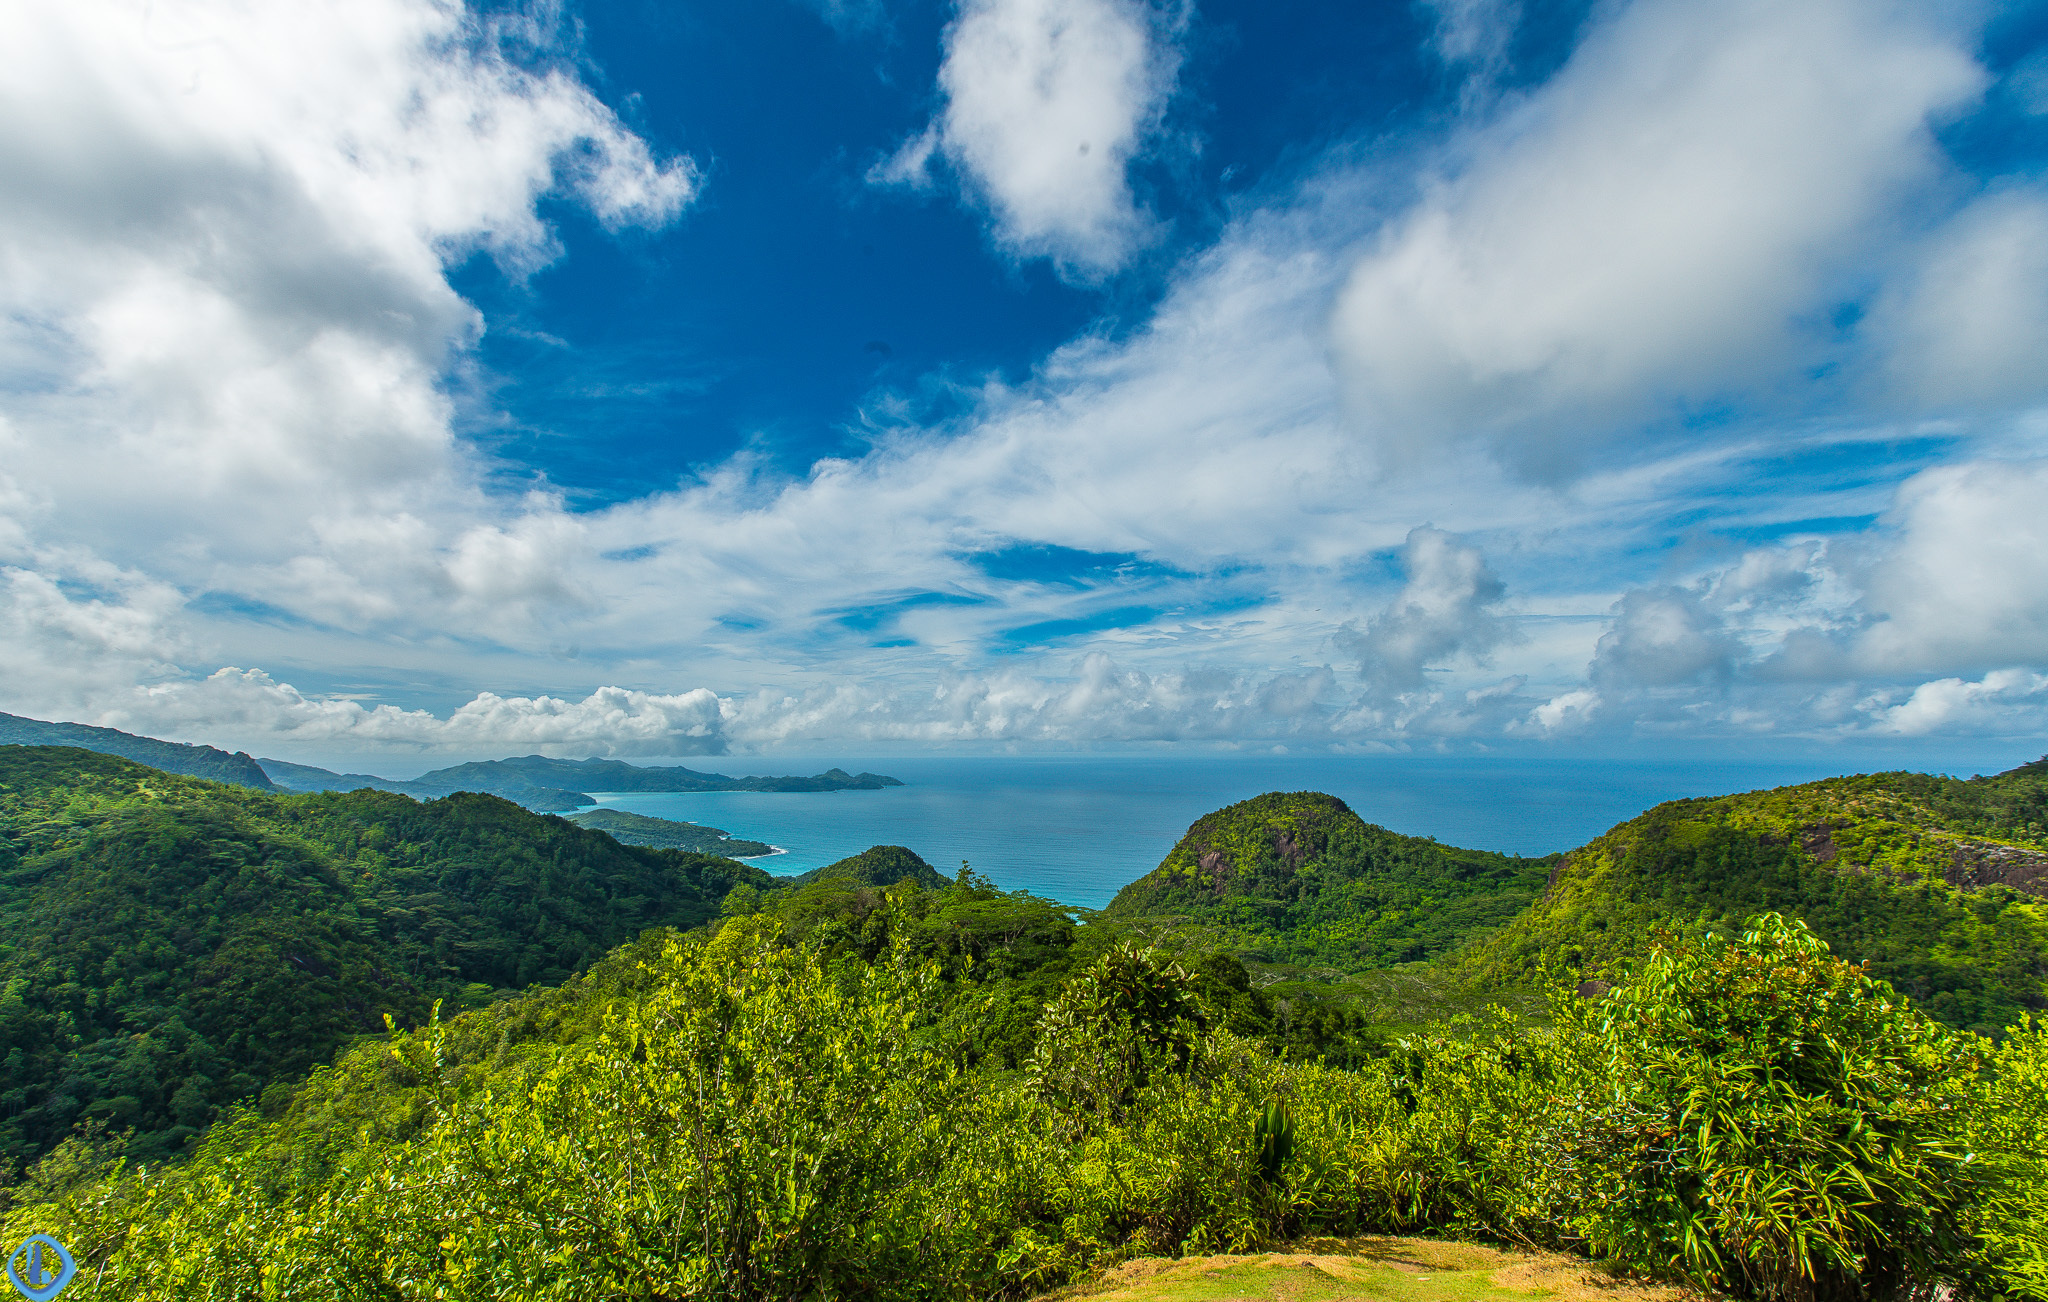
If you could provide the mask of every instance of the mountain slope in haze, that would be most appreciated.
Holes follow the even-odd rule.
[[[439,799],[463,789],[493,795],[538,813],[560,813],[593,805],[593,797],[583,792],[534,785],[519,778],[502,774],[484,774],[469,785],[387,779],[367,774],[337,773],[313,766],[295,764],[266,758],[258,761],[277,788],[294,792],[351,791],[366,788],[408,795],[421,800]]]
[[[1993,776],[1965,780],[1901,772],[1846,777],[1737,795],[1669,802],[1618,826],[1564,858],[1542,898],[1524,915],[1456,960],[1460,971],[1484,985],[1504,986],[1527,981],[1547,966],[1600,970],[1633,955],[1657,929],[1728,928],[1746,916],[1771,910],[1802,918],[1840,955],[1860,961],[1949,1025],[1995,1034],[2026,1009],[2048,1009],[2048,759]]]
[[[1265,962],[1323,966],[1354,972],[1432,958],[1514,917],[1537,898],[1555,861],[1460,849],[1367,824],[1341,800],[1319,792],[1264,794],[1198,819],[1155,871],[1123,888],[1104,911],[1108,919],[1166,921],[1199,929],[1207,940]]]
[[[264,757],[256,760],[276,789],[293,792],[350,791],[366,788],[410,795],[409,783],[361,773],[339,773],[319,767],[299,764]]]
[[[734,858],[750,858],[771,855],[777,849],[768,843],[733,837],[724,830],[704,825],[646,816],[622,810],[603,808],[567,814],[567,819],[579,826],[605,832],[624,844],[718,854]]]
[[[708,791],[815,792],[846,790],[874,790],[903,784],[897,779],[871,773],[851,774],[836,768],[811,776],[761,776],[733,777],[675,766],[641,766],[613,760],[592,759],[575,761],[529,756],[457,765],[423,774],[409,785],[419,788],[487,790],[516,782],[535,787],[614,792],[685,792]]]
[[[609,760],[566,761],[537,756],[467,763],[430,772],[402,782],[361,774],[340,774],[316,767],[266,759],[259,762],[278,788],[300,791],[345,791],[368,787],[432,800],[460,791],[476,791],[499,796],[537,812],[565,812],[584,808],[595,803],[587,791],[650,792],[749,791],[782,792],[817,792],[879,789],[903,784],[896,779],[870,773],[854,775],[835,768],[819,775],[735,778],[672,766],[640,766]]]
[[[42,721],[0,712],[0,745],[64,746],[120,756],[164,771],[268,791],[277,789],[258,761],[243,752],[228,753],[211,746],[168,742],[108,728],[72,723]]]
[[[559,982],[651,925],[694,926],[711,918],[735,884],[773,885],[767,873],[722,857],[634,847],[486,795],[462,794],[426,803],[393,793],[277,795],[175,775],[107,755],[72,748],[0,747],[0,1061],[0,1158],[31,1158],[85,1120],[136,1131],[135,1152],[156,1158],[173,1152],[222,1107],[325,1061],[353,1035],[381,1032],[384,1014],[413,1024],[435,998],[474,1003],[523,986]]]

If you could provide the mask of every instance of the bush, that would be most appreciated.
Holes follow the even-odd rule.
[[[1982,1246],[1977,1268],[1980,1291],[2034,1299],[2048,1299],[2048,1020],[2031,1016],[2013,1029],[1995,1053],[1992,1072],[1968,1128],[1968,1141],[1985,1166],[1984,1186],[1977,1209],[1977,1229]]]
[[[948,982],[935,956],[891,942],[869,962],[812,934],[799,945],[765,912],[729,918],[714,935],[651,934],[565,989],[502,1003],[361,1048],[314,1077],[288,1106],[215,1125],[190,1162],[148,1170],[120,1160],[115,1140],[67,1145],[13,1190],[8,1241],[40,1229],[81,1250],[78,1298],[164,1299],[537,1299],[1018,1298],[1135,1255],[1255,1249],[1309,1233],[1442,1231],[1589,1248],[1629,1265],[1763,1297],[1838,1302],[1954,1280],[1978,1294],[2047,1298],[2048,1028],[2030,1022],[1998,1046],[1943,1030],[1795,925],[1765,917],[1737,941],[1666,947],[1603,999],[1561,999],[1551,1027],[1528,1026],[1499,1011],[1411,1037],[1354,1070],[1292,1061],[1223,1028],[1197,998],[1200,981],[1156,951],[1114,946],[1060,987],[1021,1072],[961,1049],[981,994]]]
[[[1588,1011],[1563,1010],[1592,1053],[1586,1089],[1576,1101],[1576,1223],[1594,1248],[1632,1265],[1761,1298],[1837,1301],[1892,1295],[1912,1282],[1966,1276],[1974,1252],[1966,1215],[1977,1189],[1978,1169],[1962,1133],[1982,1042],[1942,1029],[1858,966],[1838,960],[1801,924],[1766,914],[1734,940],[1661,949],[1624,985]]]
[[[1041,1017],[1037,1045],[1027,1067],[1031,1078],[1047,1101],[1074,1117],[1121,1118],[1136,1093],[1159,1072],[1184,1072],[1193,1064],[1198,1037],[1205,1015],[1193,992],[1194,976],[1156,949],[1125,943],[1115,946],[1069,982]]]

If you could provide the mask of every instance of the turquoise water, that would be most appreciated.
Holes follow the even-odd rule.
[[[1574,848],[1658,802],[1681,797],[1722,794],[1821,778],[1844,770],[1825,763],[1566,761],[1536,759],[1383,757],[1131,758],[1071,757],[933,758],[827,756],[812,762],[776,760],[777,771],[866,770],[897,776],[909,785],[874,792],[598,794],[600,804],[647,815],[706,823],[787,851],[751,861],[777,874],[799,873],[880,844],[904,844],[950,875],[963,859],[1001,885],[1092,908],[1106,904],[1121,886],[1153,869],[1193,821],[1218,807],[1270,790],[1319,790],[1339,796],[1369,822],[1462,846],[1533,855]],[[746,762],[719,766],[733,772],[751,771]]]

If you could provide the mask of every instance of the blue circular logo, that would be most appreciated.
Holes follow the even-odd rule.
[[[8,1257],[6,1271],[8,1279],[21,1294],[33,1302],[51,1302],[68,1285],[76,1271],[76,1262],[67,1249],[47,1234],[34,1234],[20,1244]]]

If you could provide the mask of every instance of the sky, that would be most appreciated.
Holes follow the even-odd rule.
[[[835,748],[1744,753],[2048,752],[2048,5],[1858,0],[1324,0],[532,0],[23,0],[0,11],[0,709],[281,756],[812,754]]]

